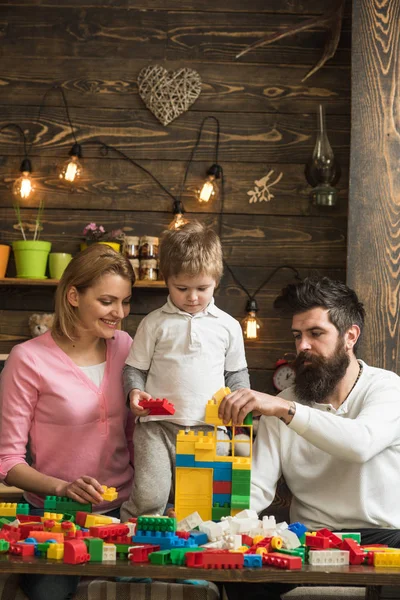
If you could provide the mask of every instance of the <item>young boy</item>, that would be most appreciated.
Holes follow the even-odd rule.
[[[179,229],[165,232],[160,247],[160,266],[169,290],[169,296],[165,305],[147,315],[140,323],[124,368],[124,388],[134,415],[139,418],[134,430],[134,483],[129,500],[122,505],[121,516],[123,520],[145,514],[162,514],[167,504],[174,478],[176,436],[180,429],[211,430],[204,422],[206,404],[217,390],[226,386],[233,390],[250,387],[241,328],[235,319],[215,306],[213,294],[223,274],[222,250],[219,238],[213,230],[197,222],[191,222]],[[175,406],[175,414],[170,416],[147,416],[148,412],[139,406],[139,401],[151,398],[165,398]]]

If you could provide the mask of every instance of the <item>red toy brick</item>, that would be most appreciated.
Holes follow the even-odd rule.
[[[83,540],[76,539],[72,540],[68,540],[64,542],[64,555],[63,562],[69,564],[79,564],[87,562],[90,560],[90,556],[87,552],[87,548],[85,543]]]
[[[28,537],[30,537],[30,532],[35,531],[43,531],[44,529],[43,523],[24,523],[19,526],[20,532],[20,539],[24,539]]]
[[[205,569],[210,569],[214,568],[219,569],[232,569],[243,568],[244,562],[244,557],[243,553],[227,552],[211,552],[208,551],[199,553],[203,555],[203,565]]]
[[[247,546],[252,547],[253,545],[253,538],[245,534],[242,534],[242,544]]]
[[[333,532],[326,528],[324,528],[317,531],[316,534],[318,536],[328,537],[330,541],[330,547],[337,548],[341,547],[342,539],[338,536],[333,533]]]
[[[158,399],[141,400],[139,403],[140,406],[145,409],[150,411],[149,415],[174,415],[175,411],[174,405],[166,400],[165,398],[161,400],[157,398]]]
[[[349,561],[350,565],[357,565],[362,564],[364,560],[365,554],[363,550],[359,544],[354,540],[350,538],[345,538],[342,542],[341,549],[349,551]]]
[[[311,548],[320,549],[328,549],[330,546],[330,539],[321,535],[317,536],[318,535],[307,535],[306,533],[305,540],[305,545]]]
[[[13,555],[22,556],[34,556],[35,554],[35,545],[33,544],[27,544],[19,542],[14,542],[10,544],[9,553]]]
[[[160,545],[140,545],[136,547],[132,546],[129,550],[128,559],[133,563],[148,562],[149,558],[148,557],[150,553],[155,552],[160,550]]]
[[[77,511],[75,517],[75,523],[81,527],[85,527],[86,519],[87,515],[91,514],[90,513],[81,511]]]
[[[175,534],[178,537],[184,539],[188,539],[190,536],[190,532],[188,531],[176,531]]]
[[[278,568],[290,570],[296,570],[302,568],[302,564],[301,557],[282,554],[276,553],[269,553],[263,555],[263,563],[269,565],[274,566]]]
[[[41,523],[41,518],[40,516],[26,515],[22,515],[24,514],[18,515],[17,513],[16,517],[19,521],[21,523],[25,523],[29,522],[30,523],[37,522]]]
[[[213,481],[213,493],[216,494],[231,494],[232,492],[232,481]]]

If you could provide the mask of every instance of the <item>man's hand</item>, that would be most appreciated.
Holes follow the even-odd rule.
[[[83,476],[74,481],[63,485],[57,490],[57,496],[64,496],[70,498],[76,502],[85,503],[98,504],[103,501],[102,493],[103,491],[99,482],[94,478],[87,476]]]
[[[130,408],[133,414],[137,417],[143,417],[149,415],[149,410],[146,410],[139,405],[140,400],[147,400],[151,399],[151,395],[145,392],[138,389],[132,389],[129,394]]]
[[[250,413],[261,414],[267,416],[275,416],[283,420],[288,424],[291,420],[294,413],[291,415],[289,411],[294,403],[288,401],[281,398],[246,388],[242,388],[229,394],[222,400],[219,410],[219,416],[226,425],[232,420],[232,425],[237,426],[242,424],[246,416]]]

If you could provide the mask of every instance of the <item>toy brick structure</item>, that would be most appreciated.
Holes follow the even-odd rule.
[[[226,425],[218,416],[218,410],[221,402],[226,395],[230,393],[230,388],[221,388],[206,405],[205,422],[210,425],[214,426],[214,431],[206,434],[202,432],[197,433],[180,431],[177,436],[176,457],[175,511],[179,522],[197,510],[202,519],[218,521],[224,516],[234,516],[243,509],[249,509],[251,473],[252,443],[252,414],[248,415],[240,429],[247,428],[249,436],[247,440],[239,441],[234,441],[236,428],[230,423],[226,426],[232,428],[232,437],[228,440],[217,439],[217,429]],[[239,444],[246,444],[249,448],[249,457],[235,456],[235,447]],[[217,454],[217,444],[229,444],[229,456],[221,456]]]

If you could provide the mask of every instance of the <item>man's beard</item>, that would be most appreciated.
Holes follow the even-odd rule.
[[[296,373],[295,388],[295,394],[298,399],[306,404],[317,403],[323,403],[334,390],[337,385],[344,376],[349,365],[350,359],[344,348],[343,338],[339,337],[334,353],[330,358],[327,358],[311,354],[306,351],[299,353],[293,364],[294,369]],[[309,363],[305,365],[305,361]]]

